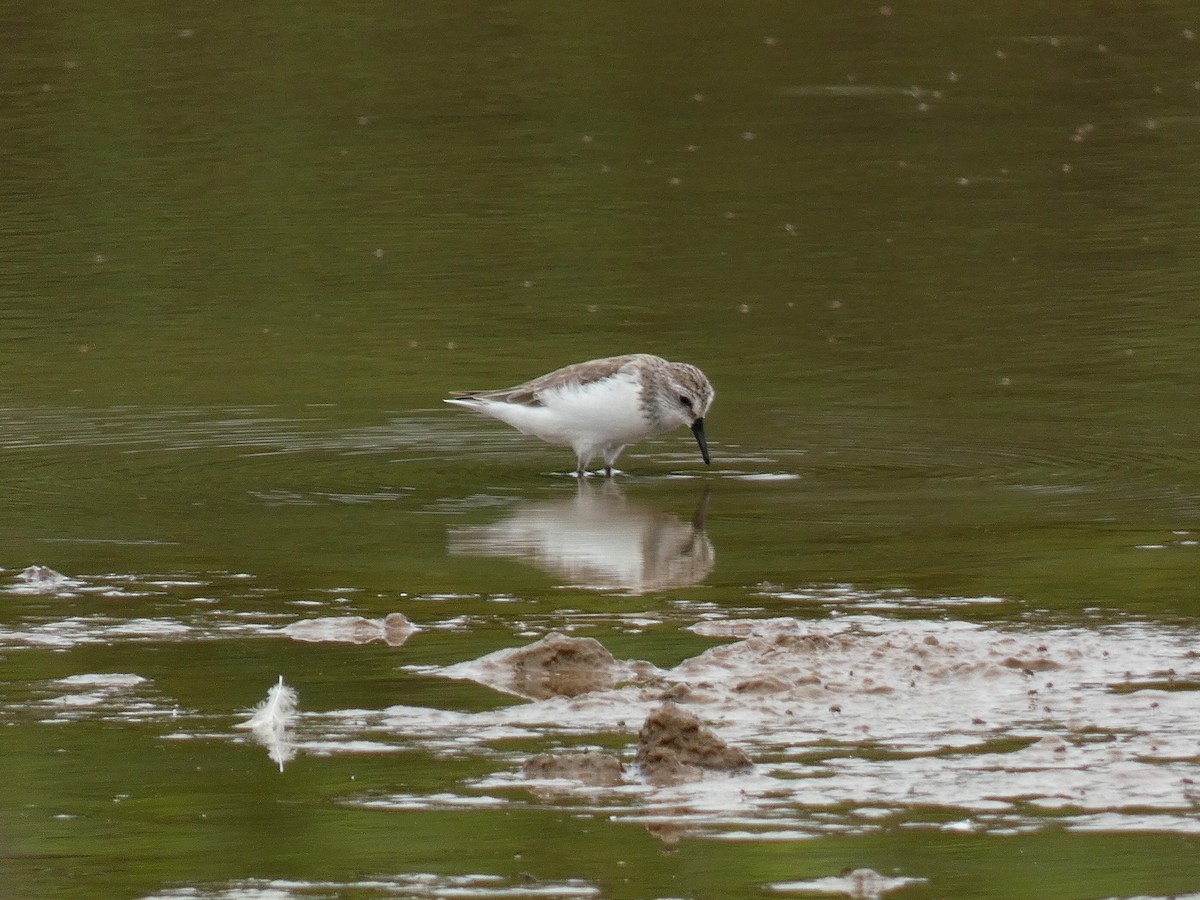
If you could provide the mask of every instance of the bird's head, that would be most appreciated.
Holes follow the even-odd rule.
[[[673,425],[685,425],[691,429],[695,436],[705,463],[711,463],[704,428],[705,417],[714,399],[715,391],[705,375],[697,367],[684,363],[671,363],[667,375],[667,396],[666,409],[662,411],[663,417]]]

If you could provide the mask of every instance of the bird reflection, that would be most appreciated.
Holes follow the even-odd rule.
[[[704,530],[709,495],[706,490],[690,523],[673,515],[628,501],[612,481],[598,488],[581,481],[573,499],[522,503],[505,517],[489,525],[461,527],[450,531],[449,547],[451,554],[513,558],[528,562],[565,579],[570,586],[621,591],[638,594],[696,584],[705,578],[714,565],[715,551]]]

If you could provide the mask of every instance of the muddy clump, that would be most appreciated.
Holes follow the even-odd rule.
[[[591,638],[572,638],[553,631],[542,639],[526,647],[498,652],[482,659],[498,670],[496,680],[507,690],[532,699],[541,700],[557,696],[572,697],[595,691],[611,690],[626,673],[626,666],[620,664],[602,644]]]
[[[595,692],[610,691],[623,681],[642,683],[658,676],[658,669],[647,661],[618,661],[601,643],[591,638],[571,638],[556,631],[525,647],[500,650],[470,661],[443,668],[439,672],[445,677],[465,679],[532,700],[548,700],[556,698],[574,698]]]
[[[72,588],[81,586],[82,582],[64,575],[48,567],[34,564],[26,568],[14,576],[14,584],[4,589],[8,592],[22,594],[53,594],[66,592]]]
[[[401,646],[417,629],[402,613],[391,613],[381,620],[373,620],[358,616],[331,617],[303,620],[291,623],[282,630],[291,639],[309,642],[342,642],[360,644],[382,641],[391,646]]]
[[[792,690],[796,685],[789,679],[771,674],[749,678],[736,683],[733,688],[734,693],[749,695],[765,695],[784,692]]]
[[[646,719],[639,733],[637,760],[647,778],[655,784],[671,784],[702,779],[706,771],[736,772],[750,768],[752,763],[743,751],[727,744],[708,728],[702,725],[697,717],[671,701],[652,711]]]
[[[525,777],[531,779],[565,779],[579,782],[587,786],[608,787],[624,784],[624,765],[614,756],[594,750],[584,750],[558,753],[545,753],[536,755],[525,762],[522,770]]]
[[[1053,660],[1045,658],[1020,658],[1009,656],[999,663],[1004,667],[1030,673],[1059,670],[1062,666]]]

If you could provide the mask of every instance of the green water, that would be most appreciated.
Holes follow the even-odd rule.
[[[497,760],[425,751],[300,754],[281,775],[262,749],[229,734],[282,673],[308,712],[394,706],[487,710],[512,698],[403,667],[446,665],[526,642],[520,622],[560,628],[571,610],[598,616],[590,631],[616,654],[671,666],[711,645],[669,621],[636,633],[604,617],[695,604],[822,619],[837,607],[795,604],[786,592],[825,586],[1002,601],[931,614],[997,625],[1139,621],[1193,629],[1200,592],[1199,309],[1200,19],[1189,4],[984,8],[966,4],[398,5],[355,1],[318,8],[279,4],[7,4],[0,73],[0,581],[35,563],[86,581],[94,591],[0,595],[0,716],[8,788],[0,801],[0,892],[15,897],[245,896],[261,878],[302,882],[285,896],[387,896],[366,883],[412,873],[497,875],[508,888],[579,879],[605,897],[731,897],[858,867],[928,879],[899,893],[915,897],[1107,897],[1200,891],[1194,830],[949,832],[904,826],[770,842],[685,836],[673,850],[642,828],[554,799],[498,808],[383,810],[354,804],[373,793],[465,793]],[[701,365],[718,391],[708,424],[714,463],[706,470],[685,430],[626,450],[620,497],[683,524],[705,503],[713,567],[697,581],[640,594],[582,590],[528,559],[451,553],[452,536],[526,504],[571,500],[573,456],[440,403],[451,389],[505,386],[572,361],[641,350]],[[257,636],[238,624],[396,611],[431,627],[402,646],[304,643]],[[137,673],[154,715],[123,707],[62,717],[55,680],[91,673]],[[77,640],[23,642],[10,636],[71,621]],[[187,626],[181,631],[104,632],[105,625],[144,619]],[[1200,779],[1195,754],[1178,764]]]

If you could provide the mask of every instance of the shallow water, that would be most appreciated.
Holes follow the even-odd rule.
[[[329,9],[124,6],[101,19],[56,2],[5,13],[0,254],[0,710],[9,787],[0,806],[0,882],[16,897],[605,896],[1164,897],[1199,893],[1200,465],[1196,462],[1200,327],[1193,294],[1200,138],[1200,25],[1189,6],[949,11],[944,4],[725,8],[397,8],[354,2]],[[638,350],[699,364],[716,386],[707,469],[685,431],[627,449],[616,483],[569,478],[572,455],[440,403],[449,390],[507,385],[571,361]],[[633,761],[642,719],[670,697],[751,758],[754,769],[676,785],[652,784]],[[493,654],[558,633],[597,638],[625,667],[621,680],[573,698],[520,696]],[[603,749],[625,764],[622,783],[605,788],[527,778],[524,761],[561,748]],[[242,728],[282,676],[298,708],[268,728]]]

